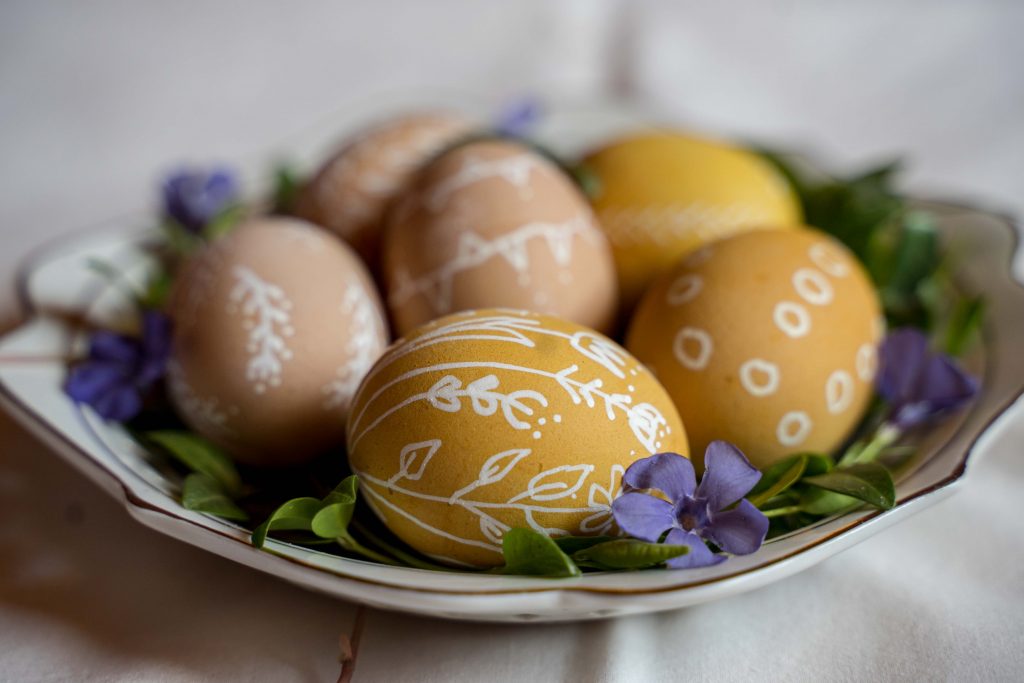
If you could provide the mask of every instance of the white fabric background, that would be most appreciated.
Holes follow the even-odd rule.
[[[658,103],[683,121],[740,137],[765,138],[812,148],[836,165],[850,167],[904,152],[912,162],[905,182],[912,191],[972,197],[1019,215],[1024,209],[1024,5],[1007,0],[963,2],[629,2],[403,2],[328,3],[222,2],[7,2],[0,6],[0,277],[0,330],[17,322],[10,283],[14,266],[34,245],[150,202],[156,175],[176,161],[249,159],[267,144],[381,90],[450,85],[497,100],[527,91],[579,96],[633,95]],[[1024,419],[1015,419],[973,469],[967,486],[947,502],[802,574],[759,591],[686,611],[582,625],[504,627],[448,623],[370,611],[355,673],[358,681],[1017,680],[1024,678],[1024,457]],[[146,530],[12,422],[0,415],[0,681],[322,681],[336,678],[337,638],[351,626],[354,607],[300,590]]]

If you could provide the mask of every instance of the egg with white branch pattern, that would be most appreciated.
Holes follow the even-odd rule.
[[[227,450],[237,461],[258,466],[292,465],[333,447],[343,447],[345,420],[359,382],[387,346],[387,334],[382,307],[366,268],[349,246],[319,228],[294,218],[252,218],[190,257],[176,278],[168,308],[175,327],[168,373],[168,390],[178,414],[193,430]]]
[[[454,147],[424,168],[411,190],[393,207],[384,236],[382,261],[389,310],[399,335],[435,318],[458,311],[497,306],[531,310],[564,318],[605,332],[611,327],[616,316],[618,293],[610,247],[582,193],[564,172],[548,159],[516,142],[489,139]]]
[[[761,228],[796,226],[801,222],[800,204],[785,178],[769,162],[751,152],[724,143],[674,131],[656,131],[630,135],[611,142],[587,155],[582,164],[595,181],[591,199],[597,216],[612,245],[624,306],[633,307],[649,284],[684,255],[710,241],[739,232]]]
[[[419,168],[443,148],[472,133],[474,126],[468,118],[449,112],[422,112],[399,116],[361,130],[345,141],[315,172],[301,190],[297,199],[296,212],[300,217],[325,227],[349,243],[370,263],[376,262],[384,217],[389,204],[402,193]]]
[[[423,326],[390,348],[367,375],[357,394],[348,421],[348,454],[352,471],[359,476],[361,496],[388,527],[407,544],[433,558],[455,566],[487,567],[502,564],[502,537],[510,528],[527,527],[554,536],[569,534],[592,535],[616,533],[610,505],[621,490],[622,473],[634,460],[667,450],[688,456],[686,432],[668,395],[648,371],[619,345],[590,329],[558,318],[522,311],[491,309],[453,314]]]
[[[632,319],[625,346],[653,371],[672,397],[687,426],[691,451],[700,454],[713,439],[734,443],[760,468],[793,453],[811,451],[828,453],[840,446],[859,422],[872,397],[878,346],[885,328],[877,294],[860,263],[842,244],[818,230],[802,229],[752,231],[715,242],[686,257],[647,291]]]

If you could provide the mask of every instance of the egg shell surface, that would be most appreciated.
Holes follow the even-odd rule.
[[[487,567],[502,564],[501,538],[509,528],[528,527],[553,535],[615,533],[610,505],[620,491],[623,472],[634,460],[667,450],[688,456],[686,433],[669,397],[649,372],[620,346],[592,330],[558,318],[508,310],[482,310],[451,315],[428,324],[392,346],[369,373],[358,391],[348,423],[349,462],[360,481],[362,496],[390,530],[414,548],[438,560],[457,566]]]
[[[296,213],[301,217],[331,230],[351,245],[372,265],[377,260],[382,223],[388,204],[404,189],[419,167],[446,146],[469,134],[474,127],[466,118],[446,113],[424,113],[402,116],[371,127],[359,133],[325,161],[301,191],[297,200]]]
[[[860,263],[842,244],[819,231],[802,229],[757,231],[726,238],[691,254],[649,289],[631,322],[626,347],[655,373],[672,397],[687,426],[690,447],[698,464],[709,441],[723,439],[737,446],[761,469],[789,454],[807,451],[829,453],[839,446],[859,422],[871,398],[877,363],[877,347],[885,328],[877,295]]]
[[[752,153],[722,143],[667,131],[633,135],[609,144],[584,158],[584,166],[597,177],[597,194],[590,198],[600,223],[612,243],[624,306],[631,307],[651,282],[677,262],[685,254],[710,241],[745,230],[767,227],[797,226],[802,221],[799,203],[784,177],[766,161]]]
[[[485,140],[454,148],[424,168],[413,189],[395,207],[384,236],[383,271],[387,285],[389,309],[398,334],[405,333],[430,320],[456,311],[499,306],[530,310],[558,316],[606,332],[612,324],[617,310],[617,288],[611,251],[583,195],[563,172],[542,156],[516,143]]]
[[[329,233],[300,220],[284,218],[259,218],[248,221],[192,256],[176,279],[168,307],[174,323],[173,349],[168,372],[169,393],[181,417],[192,429],[230,452],[238,461],[254,465],[290,465],[344,443],[344,422],[359,382],[388,344],[382,306],[364,266],[350,248]]]

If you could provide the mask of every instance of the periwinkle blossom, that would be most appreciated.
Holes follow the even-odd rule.
[[[526,136],[539,120],[543,112],[541,102],[534,98],[524,98],[511,103],[501,110],[495,120],[494,129],[497,134],[507,137],[521,138]]]
[[[979,381],[962,370],[951,357],[930,350],[928,337],[922,331],[912,328],[900,328],[888,334],[880,349],[880,371],[876,382],[877,390],[889,406],[889,422],[899,429],[905,431],[961,407],[977,393]]]
[[[164,375],[171,346],[171,324],[166,315],[149,310],[143,317],[141,337],[124,335],[107,330],[96,331],[90,336],[88,357],[72,368],[65,384],[65,392],[73,400],[90,406],[104,419],[124,422],[134,417],[141,411],[145,393]]]
[[[231,171],[221,168],[215,168],[208,171],[204,170],[188,169],[178,171],[166,179],[162,187],[164,214],[193,234],[200,234],[206,226],[222,212],[237,201],[239,192],[237,180]]]
[[[753,553],[761,547],[768,530],[769,519],[744,497],[760,479],[761,474],[735,446],[723,441],[714,441],[707,448],[705,454],[705,473],[698,486],[694,469],[689,459],[674,453],[657,454],[632,463],[623,476],[623,494],[613,502],[612,511],[619,528],[630,536],[651,542],[659,542],[664,535],[664,543],[689,546],[690,553],[667,562],[671,568],[689,568],[715,565],[727,559],[724,555],[713,553],[705,543],[711,542],[727,553],[742,555]],[[656,491],[667,499],[650,494],[644,491]]]

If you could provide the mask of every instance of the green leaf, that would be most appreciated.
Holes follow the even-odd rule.
[[[237,495],[241,488],[241,479],[233,463],[225,453],[211,443],[192,433],[183,431],[163,430],[143,433],[143,437],[159,446],[191,470],[206,474],[221,483],[226,491],[232,495]]]
[[[301,178],[293,169],[283,164],[277,167],[274,172],[273,212],[280,214],[291,214],[295,208],[301,186]]]
[[[546,535],[528,528],[514,528],[503,534],[503,553],[505,560],[505,566],[498,569],[498,573],[516,575],[554,577],[572,577],[582,574],[569,556],[564,553],[553,540]]]
[[[572,555],[578,551],[586,549],[598,544],[614,540],[614,537],[606,536],[561,536],[554,539],[555,542],[561,550],[567,554]]]
[[[166,270],[161,268],[152,274],[148,280],[145,289],[139,298],[141,306],[146,309],[159,310],[163,309],[169,296],[174,281],[172,276]]]
[[[174,252],[181,255],[188,255],[204,244],[202,239],[172,219],[166,217],[161,226],[168,247]]]
[[[125,273],[108,262],[101,259],[89,257],[86,261],[86,265],[89,270],[98,275],[106,281],[106,283],[119,292],[127,298],[134,301],[140,301],[141,298],[139,294],[130,282],[126,280]]]
[[[233,205],[224,209],[207,224],[203,230],[203,236],[207,241],[211,242],[227,234],[236,227],[244,216],[245,210],[243,206],[239,205]]]
[[[259,526],[253,532],[250,543],[258,548],[262,548],[269,532],[276,530],[295,530],[312,531],[312,521],[321,508],[321,501],[315,498],[304,497],[290,500],[280,506]]]
[[[954,357],[961,356],[968,349],[979,334],[984,317],[986,307],[984,298],[979,296],[971,298],[962,298],[958,300],[948,322],[942,347],[947,354]]]
[[[182,498],[182,504],[186,509],[213,515],[227,519],[238,520],[248,520],[248,515],[233,502],[219,481],[204,473],[194,472],[186,477],[183,483]]]
[[[580,550],[573,554],[573,559],[582,562],[593,563],[606,569],[640,569],[661,564],[668,560],[687,554],[690,550],[688,546],[651,543],[630,538],[613,540],[605,543],[598,544],[586,549]]]
[[[863,504],[859,499],[809,485],[801,493],[798,508],[800,512],[820,516],[827,516],[859,506]],[[798,527],[804,525],[799,523]]]
[[[863,463],[835,469],[825,474],[804,478],[802,482],[830,491],[852,497],[882,509],[889,509],[895,505],[895,487],[890,473],[885,467],[877,463]]]
[[[338,538],[348,536],[348,525],[352,518],[356,506],[358,478],[352,474],[337,485],[321,502],[321,508],[312,519],[311,528],[316,535],[325,538]]]
[[[777,462],[770,466],[762,473],[762,477],[746,497],[756,507],[761,507],[769,500],[787,490],[797,482],[803,474],[808,462],[808,454],[798,454]]]
[[[322,507],[313,517],[311,523],[311,529],[313,533],[322,538],[338,538],[348,535],[348,526],[355,508],[355,499],[350,500],[352,501],[329,504]]]
[[[803,475],[805,477],[817,475],[826,473],[830,471],[835,467],[831,457],[818,453],[805,453],[806,460],[806,464]]]
[[[358,477],[355,475],[350,475],[340,482],[323,500],[323,504],[327,505],[337,503],[355,503],[358,493]]]

